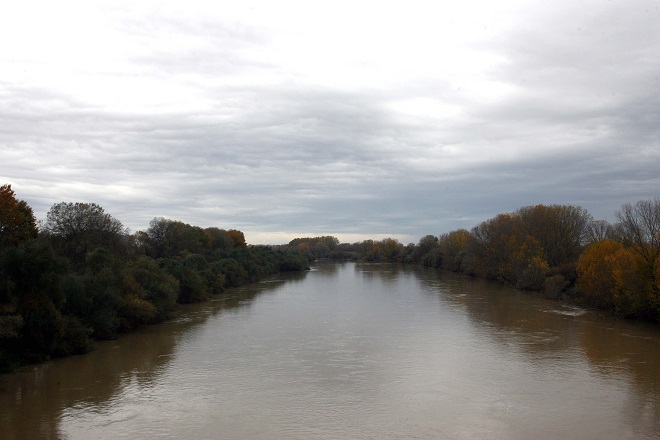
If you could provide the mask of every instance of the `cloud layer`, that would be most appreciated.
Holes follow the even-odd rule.
[[[15,2],[0,19],[0,176],[43,217],[52,204],[62,201],[93,201],[135,230],[146,228],[153,217],[162,216],[198,225],[242,229],[250,242],[283,242],[307,234],[331,234],[347,240],[393,236],[405,242],[462,227],[471,227],[495,214],[538,203],[580,204],[596,217],[611,220],[620,204],[657,196],[660,189],[660,9],[655,1],[587,1],[433,2],[415,1],[386,6],[378,2],[334,2],[321,7],[313,2],[200,2],[70,2]]]

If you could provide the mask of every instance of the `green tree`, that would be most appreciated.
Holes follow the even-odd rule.
[[[134,294],[137,298],[145,300],[154,305],[156,312],[154,319],[158,321],[168,318],[174,309],[179,293],[179,284],[177,280],[158,265],[156,261],[146,256],[139,256],[126,268],[125,277],[129,277],[128,282],[132,287]],[[134,281],[135,285],[131,285]]]
[[[201,253],[211,249],[213,246],[214,239],[219,239],[207,230],[181,222],[158,217],[153,219],[150,223],[150,226],[144,234],[140,235],[147,252],[151,256],[155,258],[172,257],[178,256],[184,253]]]
[[[246,283],[249,279],[249,275],[246,268],[233,258],[224,258],[219,260],[217,266],[218,270],[225,276],[227,287],[236,287]]]
[[[31,240],[5,250],[0,257],[0,287],[3,291],[0,303],[0,314],[8,319],[2,319],[6,327],[3,341],[15,355],[26,357],[33,361],[39,361],[54,355],[83,352],[87,350],[89,341],[87,331],[75,320],[62,315],[62,311],[66,301],[66,293],[62,283],[67,269],[67,262],[61,257],[57,256],[48,242],[41,240]]]
[[[210,227],[203,230],[208,235],[212,250],[228,250],[234,248],[234,242],[232,239],[231,235],[228,231],[215,227]]]
[[[46,220],[43,224],[42,231],[53,239],[54,243],[63,250],[68,257],[76,264],[83,263],[87,253],[101,246],[114,251],[125,251],[127,243],[126,239],[127,231],[119,220],[115,219],[100,206],[94,203],[72,203],[63,202],[53,205],[47,214]]]

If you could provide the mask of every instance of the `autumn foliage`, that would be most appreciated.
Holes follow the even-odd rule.
[[[586,303],[611,310],[619,316],[646,319],[657,319],[660,315],[660,302],[658,298],[657,272],[654,278],[645,273],[645,263],[642,257],[632,249],[619,242],[605,240],[593,244],[587,248],[580,258],[577,265],[578,277],[578,288]]]
[[[514,212],[497,215],[480,223],[469,231],[461,229],[437,236],[427,235],[421,238],[418,243],[405,246],[391,239],[380,241],[368,240],[352,244],[333,244],[333,252],[313,255],[341,259],[354,259],[373,262],[406,262],[492,279],[519,289],[543,292],[547,297],[569,299],[583,304],[605,309],[621,317],[656,321],[660,320],[660,198],[624,205],[617,215],[618,223],[612,225],[602,220],[593,220],[590,214],[581,207],[566,205],[536,205],[521,208]],[[296,239],[290,244],[302,252],[314,252],[313,244],[317,239]]]
[[[37,233],[36,222],[32,210],[25,201],[17,199],[11,185],[5,184],[0,187],[0,246],[15,245],[22,241],[36,237]]]

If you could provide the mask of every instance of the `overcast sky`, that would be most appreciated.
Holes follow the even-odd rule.
[[[347,242],[390,236],[406,243],[463,227],[470,228],[495,215],[533,204],[570,204],[584,206],[595,218],[612,221],[621,204],[660,195],[660,4],[657,0],[339,1],[20,1],[4,3],[0,17],[0,184],[9,183],[42,220],[54,202],[95,202],[134,231],[147,229],[150,220],[160,216],[196,225],[241,229],[250,243],[284,243],[299,236],[334,235]]]

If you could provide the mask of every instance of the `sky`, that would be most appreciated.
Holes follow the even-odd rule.
[[[8,183],[41,221],[55,202],[94,202],[134,231],[147,229],[152,218],[163,217],[199,226],[242,230],[249,244],[281,244],[297,237],[333,235],[346,242],[393,237],[405,244],[461,228],[469,229],[496,215],[534,204],[581,205],[597,219],[613,221],[620,206],[660,195],[660,3],[656,0],[342,1],[37,1],[23,0],[6,3],[0,16],[0,184]]]

